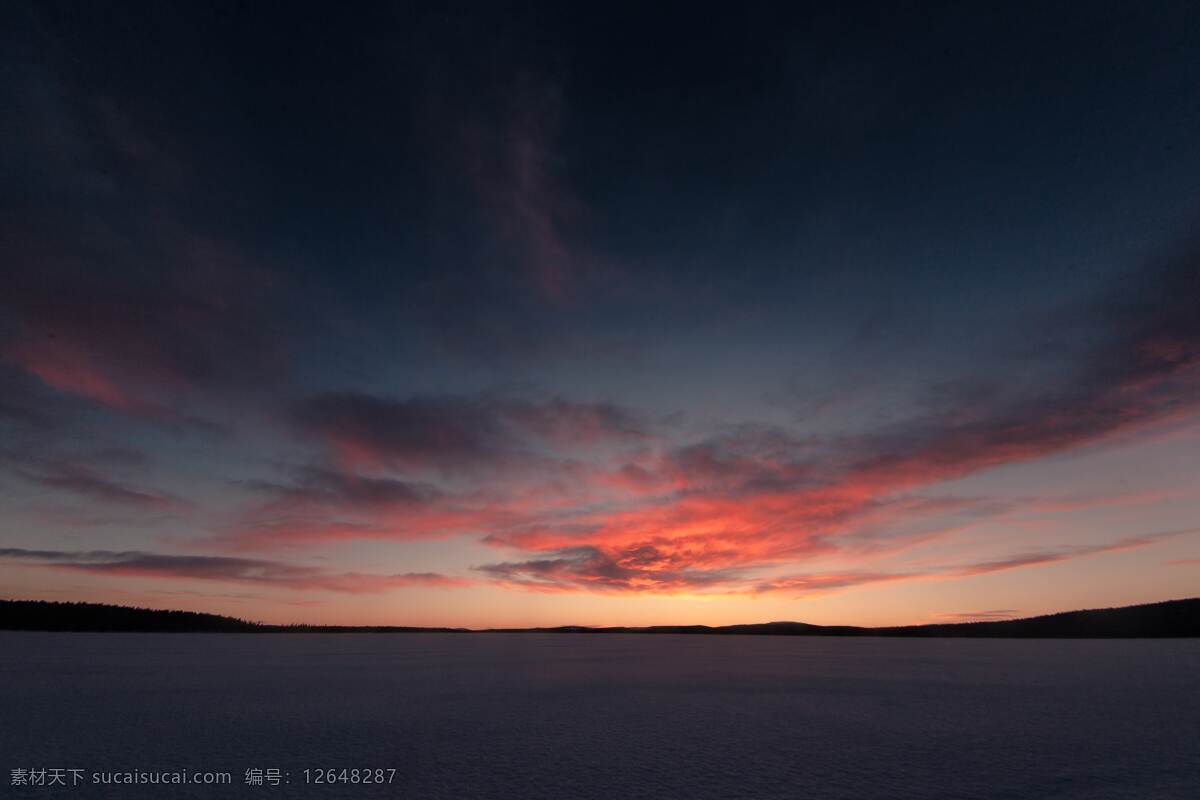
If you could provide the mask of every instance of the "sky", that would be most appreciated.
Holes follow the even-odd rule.
[[[272,622],[462,626],[721,624],[779,620],[874,625],[1004,618],[1200,595],[1200,9],[1193,3],[701,4],[77,3],[5,3],[0,53],[0,596],[201,610]]]

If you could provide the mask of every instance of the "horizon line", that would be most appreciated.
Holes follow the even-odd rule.
[[[460,632],[464,633],[515,632],[651,632],[659,630],[666,632],[687,630],[728,631],[744,628],[766,629],[775,626],[798,626],[815,630],[888,631],[911,629],[954,628],[961,629],[973,626],[1002,625],[1040,620],[1067,615],[1125,611],[1179,603],[1200,602],[1200,595],[1120,606],[1079,608],[1020,617],[918,623],[878,626],[809,623],[797,620],[780,620],[712,625],[707,624],[595,625],[564,624],[541,626],[507,626],[482,628],[455,626],[433,626],[390,624],[361,625],[345,624],[272,623],[201,611],[124,605],[86,601],[0,598],[0,606],[23,604],[47,606],[80,606],[129,612],[201,618],[247,626],[246,632],[277,632],[273,629],[304,629],[313,631],[376,632]],[[7,620],[0,619],[0,630],[33,630],[37,629],[6,627]]]

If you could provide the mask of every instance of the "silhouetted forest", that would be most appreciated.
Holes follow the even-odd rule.
[[[778,622],[711,627],[699,625],[691,626],[511,628],[476,631],[460,628],[432,628],[393,626],[342,626],[270,625],[217,615],[182,611],[159,610],[77,602],[0,600],[0,630],[103,632],[335,633],[392,633],[425,632],[495,633],[664,634],[933,637],[1050,638],[1168,638],[1200,636],[1200,597],[1118,608],[1073,611],[1015,620],[889,627],[822,626],[796,622]]]
[[[464,629],[379,626],[375,627],[291,625],[275,625],[246,621],[231,617],[195,612],[151,609],[79,602],[24,601],[0,600],[0,630],[72,631],[77,632],[199,632],[246,633],[309,632],[320,633],[361,632],[450,632]]]
[[[251,632],[259,629],[258,625],[233,618],[210,614],[181,611],[159,610],[77,602],[11,601],[0,601],[0,629],[18,630],[67,631],[135,631],[158,632]]]

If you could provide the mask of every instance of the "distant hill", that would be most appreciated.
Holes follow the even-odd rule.
[[[1168,638],[1200,636],[1200,597],[1117,608],[1072,611],[1023,619],[889,627],[825,626],[794,622],[778,622],[711,627],[705,626],[655,626],[640,628],[586,628],[544,629],[548,632],[645,633],[736,635],[919,637],[990,638]]]
[[[1081,638],[1125,638],[1134,637],[1159,638],[1200,636],[1200,597],[1141,605],[1103,609],[1073,611],[1016,620],[914,626],[876,629],[874,635],[935,637],[942,636]]]
[[[713,627],[700,625],[689,626],[512,628],[477,631],[459,628],[431,628],[388,626],[342,626],[268,625],[218,615],[181,611],[159,610],[99,604],[38,601],[0,600],[0,630],[103,632],[338,633],[484,633],[636,634],[931,637],[1012,638],[1171,638],[1200,636],[1200,597],[1117,608],[1074,611],[1014,620],[872,628],[849,626],[825,626],[794,622],[777,622]]]

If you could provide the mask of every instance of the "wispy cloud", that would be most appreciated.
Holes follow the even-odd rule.
[[[139,245],[152,252],[114,253],[112,257],[140,264],[157,259],[172,264],[165,276],[152,283],[143,280],[138,267],[112,274],[91,270],[85,255],[41,252],[42,246],[31,246],[15,256],[24,266],[0,302],[18,322],[15,332],[0,348],[0,357],[53,388],[125,414],[169,421],[181,419],[175,403],[186,394],[275,381],[285,368],[283,349],[264,325],[260,302],[264,286],[262,275],[225,246],[164,225],[152,235],[156,240]]]
[[[363,475],[328,467],[305,467],[293,469],[279,482],[253,481],[239,484],[263,499],[210,542],[233,550],[250,550],[351,539],[381,539],[392,540],[435,539],[468,532],[479,532],[513,518],[513,510],[484,496],[451,493],[430,484],[382,476]]]
[[[158,510],[178,510],[188,507],[184,501],[167,493],[133,487],[97,474],[89,468],[70,464],[56,464],[46,471],[26,473],[28,479],[43,486],[64,491],[102,502]]]
[[[564,157],[556,149],[556,138],[566,112],[566,102],[560,82],[526,70],[494,86],[486,96],[495,101],[485,118],[462,127],[462,161],[466,164],[490,227],[509,255],[543,300],[558,304],[570,300],[586,258],[570,242],[570,232],[584,214],[585,204],[566,181]],[[477,107],[469,118],[480,113]]]
[[[561,398],[527,400],[485,396],[420,396],[398,399],[355,393],[315,395],[300,402],[290,412],[291,423],[302,433],[330,445],[346,466],[386,466],[407,472],[433,470],[445,473],[460,473],[540,461],[534,449],[539,446],[560,446],[639,440],[649,435],[633,413],[612,404],[571,402]]]
[[[949,612],[936,615],[940,619],[944,619],[953,622],[992,621],[998,621],[1012,619],[1019,615],[1021,611],[1014,609],[998,609],[994,610],[987,610],[964,612]]]
[[[203,555],[173,555],[136,551],[67,551],[0,548],[0,561],[36,567],[129,577],[190,579],[257,585],[293,590],[313,590],[356,594],[377,593],[399,588],[414,587],[459,587],[469,585],[469,581],[436,573],[416,573],[382,574],[355,572],[342,572],[265,560]]]
[[[146,456],[140,451],[127,448],[110,448],[105,450],[70,455],[36,454],[24,451],[0,453],[0,463],[29,483],[106,506],[144,511],[175,512],[187,510],[190,506],[187,501],[168,492],[140,486],[119,476],[123,472],[133,469],[143,470]]]

